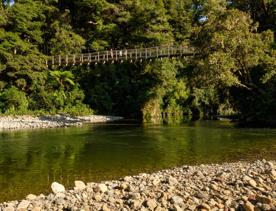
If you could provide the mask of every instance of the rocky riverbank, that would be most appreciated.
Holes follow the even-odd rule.
[[[96,123],[112,121],[119,120],[123,117],[105,116],[96,115],[84,116],[80,116],[76,117],[63,115],[55,115],[53,116],[41,116],[37,117],[29,116],[6,116],[0,117],[0,130],[13,129],[24,129],[45,128],[53,128],[60,127],[77,126],[81,125],[84,123]]]
[[[218,165],[185,166],[173,169],[160,171],[152,174],[141,174],[137,176],[127,176],[117,181],[110,181],[99,183],[89,183],[85,184],[81,181],[75,181],[75,185],[74,189],[66,191],[62,185],[55,182],[51,185],[53,193],[46,196],[42,194],[38,196],[30,194],[24,200],[18,201],[14,201],[0,204],[0,210],[6,211],[21,210],[31,210],[35,211],[44,210],[100,210],[104,211],[117,210],[123,211],[134,210],[154,211],[171,210],[179,211],[182,210],[193,210],[232,211],[236,210],[243,211],[259,211],[276,210],[276,173],[275,168],[276,162],[263,160],[250,163],[242,163],[242,162]]]

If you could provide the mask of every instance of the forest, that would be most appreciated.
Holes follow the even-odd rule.
[[[270,0],[114,0],[2,0],[0,7],[0,115],[24,115],[59,114],[85,115],[90,113],[119,115],[130,118],[140,119],[147,122],[160,122],[171,123],[200,119],[214,119],[220,116],[233,117],[246,125],[269,126],[276,126],[276,0]],[[77,54],[83,52],[94,52],[102,50],[158,46],[189,45],[195,49],[195,56],[184,58],[171,58],[131,63],[112,63],[92,65],[48,68],[44,61],[53,55]]]

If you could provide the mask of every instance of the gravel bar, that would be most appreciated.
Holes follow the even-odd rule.
[[[84,123],[98,123],[105,122],[114,121],[122,119],[122,117],[108,116],[95,115],[85,116],[80,116],[76,117],[64,115],[56,115],[52,116],[41,116],[37,117],[29,116],[0,116],[0,131],[3,130],[11,130],[24,129],[47,128],[54,128],[63,127],[76,126],[80,126]]]
[[[42,210],[72,210],[86,211],[95,210],[110,211],[114,210],[125,211],[133,210],[152,211],[166,211],[199,210],[204,211],[208,210],[217,211],[259,211],[276,210],[276,180],[275,161],[258,160],[250,163],[245,162],[192,166],[184,166],[168,170],[164,170],[150,174],[143,173],[136,176],[127,176],[119,180],[109,181],[98,183],[85,183],[81,181],[75,181],[75,185],[74,189],[66,190],[63,185],[56,182],[52,183],[51,187],[53,193],[46,196],[42,194],[37,196],[32,194],[28,195],[25,200],[17,201],[13,201],[0,204],[0,211],[27,210],[39,211]]]

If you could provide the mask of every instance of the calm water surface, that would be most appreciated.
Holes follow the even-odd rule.
[[[175,126],[167,126],[124,124],[112,124],[88,125],[78,128],[31,130],[15,132],[0,132],[0,201],[24,198],[28,193],[47,193],[52,182],[57,181],[68,187],[72,187],[74,180],[82,180],[86,182],[113,179],[117,179],[121,176],[153,171],[187,164],[218,163],[242,160],[271,159],[276,159],[276,129],[244,129],[236,128],[229,122],[212,122],[207,121]]]

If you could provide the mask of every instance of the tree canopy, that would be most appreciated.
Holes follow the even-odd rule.
[[[236,115],[243,121],[272,125],[276,124],[276,46],[275,42],[276,22],[276,3],[272,0],[259,1],[235,0],[231,1],[223,0],[216,1],[212,0],[135,0],[19,0],[12,1],[2,0],[0,9],[0,112],[4,114],[45,113],[85,113],[94,111],[99,113],[123,115],[158,122],[163,121],[167,122],[193,118],[212,118],[218,115]],[[113,49],[122,49],[172,44],[193,46],[197,52],[192,58],[171,58],[140,63],[112,64],[49,69],[44,61],[52,55],[62,55]]]

